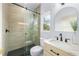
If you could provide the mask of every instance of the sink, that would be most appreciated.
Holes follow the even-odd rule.
[[[76,54],[74,55],[79,55],[79,45],[77,44],[70,43],[66,43],[61,41],[53,40],[49,40],[48,43],[55,47],[56,47],[69,53],[72,53],[73,55]]]
[[[49,42],[52,42],[50,43],[58,47],[68,47],[69,48],[70,47],[69,43],[62,42],[62,41],[53,40]]]
[[[71,44],[69,45],[73,48],[69,48],[74,51],[78,51],[79,53],[79,45]]]
[[[79,45],[71,43],[71,42],[66,43],[61,41],[53,40],[49,40],[50,44],[61,49],[71,51],[79,53]]]

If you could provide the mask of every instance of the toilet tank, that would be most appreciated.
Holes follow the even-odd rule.
[[[43,47],[44,45],[44,40],[47,40],[44,38],[40,38],[40,46]]]

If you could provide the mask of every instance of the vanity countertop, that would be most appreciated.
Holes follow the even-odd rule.
[[[79,45],[77,44],[67,43],[59,41],[53,40],[46,40],[43,42],[45,42],[52,45],[53,46],[66,52],[70,54],[75,56],[79,56]]]

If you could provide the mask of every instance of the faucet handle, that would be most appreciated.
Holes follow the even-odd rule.
[[[58,36],[55,36],[55,40],[59,40]]]
[[[56,40],[58,40],[58,37],[56,37]]]
[[[68,38],[65,38],[65,42],[69,42],[67,41],[71,39]]]

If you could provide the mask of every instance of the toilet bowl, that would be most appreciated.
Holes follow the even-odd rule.
[[[30,52],[31,56],[42,56],[43,54],[43,50],[41,46],[35,46],[31,48]]]
[[[35,46],[30,49],[30,52],[31,56],[42,56],[43,54],[43,48],[42,48],[44,44],[42,43],[44,43],[44,39],[42,37],[40,40],[40,46]]]

